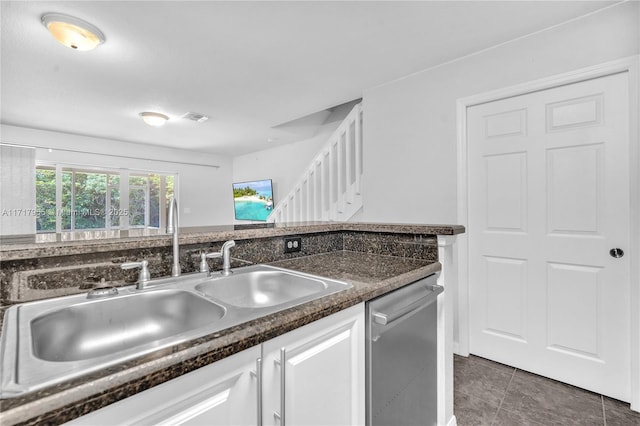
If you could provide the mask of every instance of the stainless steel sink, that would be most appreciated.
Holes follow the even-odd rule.
[[[233,274],[226,276],[214,273],[212,277],[197,273],[150,281],[145,290],[138,290],[133,286],[119,288],[119,294],[97,299],[87,299],[86,293],[17,305],[8,309],[5,314],[0,345],[0,398],[10,398],[79,376],[211,333],[215,332],[349,288],[351,284],[264,265],[254,265],[233,270]]]
[[[222,318],[225,314],[225,309],[189,292],[173,290],[162,290],[93,301],[60,309],[38,316],[31,321],[30,329],[34,356],[47,361],[79,361],[116,353],[206,326]]]
[[[9,398],[131,359],[230,326],[235,319],[228,320],[226,308],[192,291],[176,287],[200,281],[201,277],[183,277],[179,280],[158,280],[163,283],[156,288],[145,290],[136,290],[134,286],[120,288],[120,294],[99,299],[87,299],[87,294],[81,294],[27,303],[9,308],[5,313],[0,350],[0,397]]]
[[[320,293],[324,292],[328,287],[327,283],[320,279],[279,270],[258,270],[242,273],[238,273],[225,278],[197,285],[195,289],[208,296],[214,297],[224,303],[238,307],[247,308],[254,308],[269,307],[286,303]]]

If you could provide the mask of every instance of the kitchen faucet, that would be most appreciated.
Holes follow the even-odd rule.
[[[207,259],[211,258],[215,258],[222,257],[222,252],[220,251],[221,252],[205,253],[201,253],[201,259],[200,264],[199,271],[207,274],[207,277],[210,277],[211,275],[210,269],[208,264]]]
[[[130,262],[121,264],[121,269],[125,270],[135,268],[140,266],[140,270],[137,282],[136,283],[136,288],[139,290],[145,289],[147,284],[151,279],[150,273],[148,267],[148,260],[143,260],[139,262]],[[87,298],[93,298],[91,295]],[[114,293],[117,294],[117,289]]]
[[[173,234],[173,260],[171,276],[175,277],[181,275],[181,269],[179,261],[178,225],[178,208],[177,201],[173,195],[170,199],[167,211],[167,221],[166,232]]]
[[[223,258],[223,268],[221,272],[222,276],[229,276],[232,272],[230,268],[230,249],[236,245],[235,240],[229,240],[224,243],[221,249],[222,254]]]
[[[223,257],[223,268],[220,275],[227,276],[233,273],[230,268],[230,249],[236,245],[235,240],[230,240],[225,242],[219,252],[207,253],[201,253],[200,272],[207,273],[208,278],[211,274],[207,261],[207,259],[212,258]]]

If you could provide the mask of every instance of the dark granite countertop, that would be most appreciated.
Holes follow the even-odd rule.
[[[464,232],[464,227],[459,225],[429,225],[405,224],[371,223],[313,222],[273,224],[273,226],[256,228],[239,228],[235,226],[220,226],[180,228],[179,235],[180,245],[219,241],[274,237],[286,235],[349,231],[378,232],[408,234],[454,235]],[[169,246],[173,243],[170,235],[154,235],[150,236],[122,237],[116,238],[77,240],[23,244],[0,244],[0,260],[5,261],[30,258],[37,258],[81,254],[106,252],[115,250],[140,249]]]
[[[0,424],[59,424],[67,421],[226,357],[349,307],[371,299],[439,271],[440,263],[417,259],[347,251],[336,251],[327,253],[273,262],[273,265],[345,281],[352,283],[352,288],[320,299],[158,351],[136,359],[20,397],[0,401]],[[269,233],[282,232],[286,234],[348,230],[368,230],[382,232],[397,232],[400,227],[404,233],[426,233],[451,235],[465,231],[463,227],[440,227],[416,225],[332,224],[319,224],[260,230]],[[239,233],[244,231],[224,232],[216,234],[220,239],[241,238]],[[109,242],[102,241],[97,244],[124,244],[120,241]],[[212,238],[199,236],[181,238],[186,239]],[[74,245],[63,249],[73,250]],[[18,249],[13,255],[20,255]]]

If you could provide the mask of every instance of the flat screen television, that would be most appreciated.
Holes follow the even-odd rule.
[[[233,188],[235,220],[266,221],[273,209],[273,192],[271,179],[233,183]]]

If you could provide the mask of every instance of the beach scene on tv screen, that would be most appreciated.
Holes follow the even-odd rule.
[[[258,181],[233,183],[235,216],[236,220],[245,220],[266,221],[273,208],[273,198],[271,180],[262,180]]]

